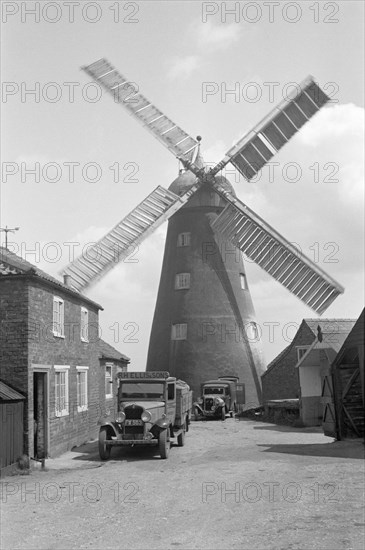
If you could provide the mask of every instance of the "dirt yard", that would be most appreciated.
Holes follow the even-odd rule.
[[[336,442],[324,436],[320,429],[301,429],[246,420],[228,419],[224,421],[201,421],[192,423],[184,447],[172,447],[168,460],[162,460],[153,448],[113,449],[111,461],[100,463],[95,442],[46,463],[47,471],[35,470],[29,475],[7,477],[1,481],[2,519],[2,549],[216,549],[305,550],[320,549],[359,550],[364,548],[364,469],[362,441]]]

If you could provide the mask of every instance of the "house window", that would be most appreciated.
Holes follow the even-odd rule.
[[[242,273],[240,273],[240,279],[241,289],[247,290],[248,288],[246,275]]]
[[[190,287],[190,273],[180,273],[176,275],[175,280],[175,289],[189,289]]]
[[[89,367],[81,367],[76,367],[77,371],[77,406],[78,412],[82,412],[88,410],[88,371]]]
[[[180,233],[178,236],[178,246],[181,247],[190,246],[190,240],[191,234],[190,232],[186,232],[184,233]]]
[[[60,298],[54,295],[53,302],[53,332],[54,336],[60,337],[64,338],[64,301]]]
[[[187,338],[187,325],[188,324],[184,323],[182,324],[178,324],[172,325],[172,329],[171,338],[173,340],[186,340]]]
[[[304,347],[297,347],[297,360],[300,361],[300,359],[304,356],[308,349],[310,347],[308,346]]]
[[[55,366],[55,416],[60,417],[65,416],[69,414],[69,366]]]
[[[87,309],[83,307],[81,307],[81,320],[80,324],[81,330],[81,339],[84,343],[89,341],[88,334],[88,313],[89,313]]]
[[[105,394],[106,398],[112,398],[113,396],[112,374],[112,366],[110,365],[106,365],[105,368]]]

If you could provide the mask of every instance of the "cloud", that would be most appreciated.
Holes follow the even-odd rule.
[[[183,57],[175,57],[171,62],[171,66],[167,74],[168,78],[172,80],[179,78],[186,79],[190,77],[195,70],[199,68],[201,61],[199,57],[195,55],[190,55]]]
[[[214,24],[210,21],[205,22],[207,23],[197,25],[194,30],[196,30],[198,46],[202,49],[207,47],[212,48],[215,50],[222,49],[226,49],[238,40],[240,31],[239,25],[235,24]]]

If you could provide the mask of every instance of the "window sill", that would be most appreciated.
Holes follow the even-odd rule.
[[[69,412],[67,411],[64,411],[60,412],[56,412],[55,415],[57,418],[62,417],[69,416]]]
[[[61,334],[53,332],[53,336],[58,338],[65,339],[65,336]]]
[[[83,412],[88,411],[88,406],[86,405],[84,406],[78,406],[77,408],[78,412]]]

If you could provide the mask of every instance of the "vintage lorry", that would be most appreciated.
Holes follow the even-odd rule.
[[[111,448],[115,446],[132,446],[141,445],[158,447],[161,458],[166,459],[169,453],[170,445],[173,441],[177,441],[178,446],[184,446],[185,434],[189,428],[192,405],[192,392],[186,383],[171,376],[165,371],[151,371],[147,372],[126,372],[118,373],[119,382],[118,393],[118,411],[114,420],[106,419],[102,422],[99,432],[99,455],[102,460],[107,460],[110,456]]]
[[[193,404],[195,419],[197,420],[201,417],[209,417],[218,418],[224,421],[228,413],[231,417],[238,412],[239,408],[245,401],[244,384],[239,382],[238,376],[222,376],[217,379],[204,382],[201,386],[201,397]]]

